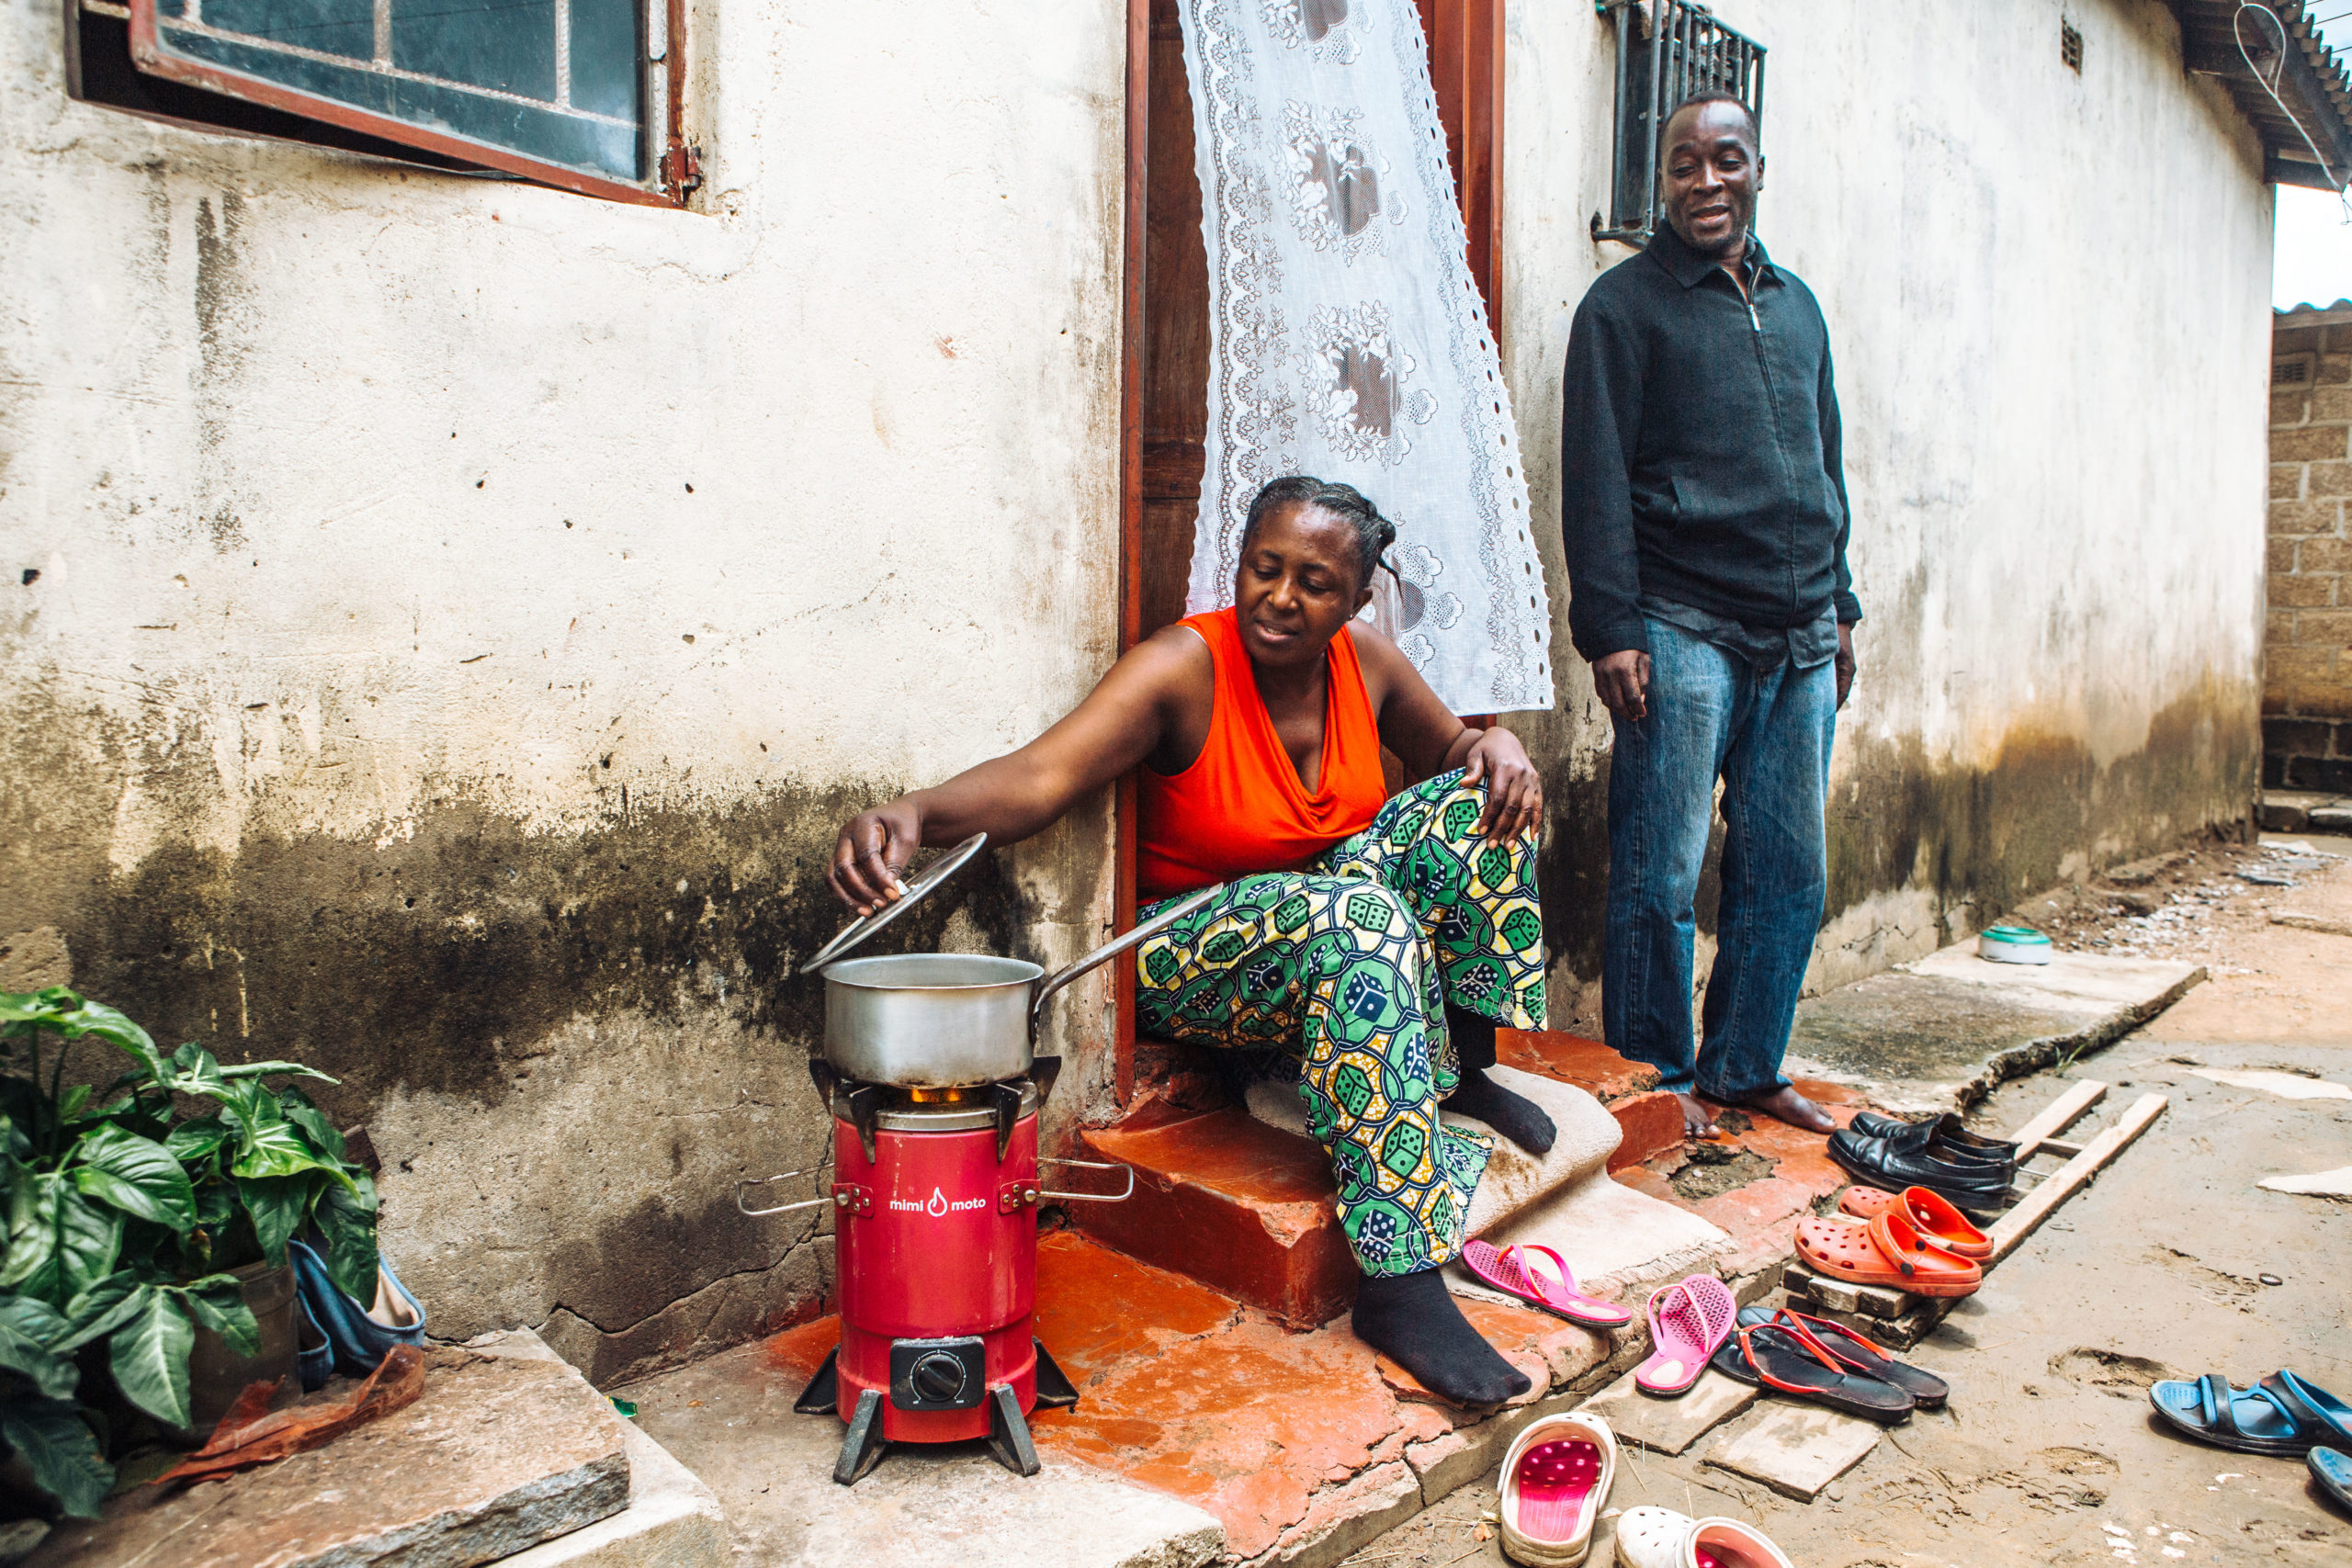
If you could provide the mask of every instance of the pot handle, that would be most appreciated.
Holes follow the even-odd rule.
[[[1221,885],[1204,888],[1113,940],[1042,981],[1034,1000],[1030,1019],[1030,1037],[1034,1044],[1046,1005],[1054,994],[1088,972],[1153,936],[1214,898],[1223,889]]]
[[[744,1194],[747,1188],[768,1186],[811,1175],[832,1168],[832,1163],[829,1161],[821,1165],[769,1178],[738,1182],[735,1192],[736,1205],[741,1213],[748,1216],[756,1217],[832,1204],[835,1201],[830,1197],[820,1197],[775,1207],[754,1209],[745,1206]]]
[[[1115,1194],[1055,1191],[1040,1189],[1038,1196],[1044,1200],[1113,1202],[1124,1201],[1133,1194],[1136,1182],[1134,1167],[1126,1165],[1079,1160],[1041,1157],[1038,1162],[1040,1166],[1057,1165],[1087,1169],[1125,1171],[1127,1184],[1122,1192]]]

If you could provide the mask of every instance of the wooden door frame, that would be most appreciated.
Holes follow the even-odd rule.
[[[1415,0],[1429,40],[1432,81],[1464,215],[1470,270],[1487,305],[1490,327],[1499,349],[1502,339],[1499,261],[1501,245],[1501,149],[1505,0]],[[1142,419],[1151,0],[1126,0],[1125,199],[1121,342],[1119,651],[1123,654],[1142,637],[1143,432]],[[1116,785],[1114,807],[1114,931],[1128,931],[1136,920],[1136,779],[1131,773]],[[1114,1092],[1122,1110],[1131,1101],[1135,1089],[1134,964],[1114,964]]]

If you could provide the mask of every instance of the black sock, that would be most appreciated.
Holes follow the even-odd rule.
[[[1552,1147],[1557,1130],[1549,1116],[1534,1102],[1491,1081],[1486,1071],[1497,1063],[1495,1022],[1449,1002],[1444,1006],[1447,1027],[1460,1062],[1461,1078],[1454,1091],[1442,1102],[1445,1109],[1477,1119],[1532,1155],[1543,1156]]]
[[[1446,1289],[1438,1269],[1399,1276],[1363,1278],[1351,1320],[1357,1336],[1400,1364],[1431,1392],[1466,1405],[1495,1405],[1528,1391],[1531,1381],[1496,1352],[1468,1322]]]

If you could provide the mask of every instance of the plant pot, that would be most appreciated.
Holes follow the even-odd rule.
[[[259,1261],[232,1271],[259,1330],[259,1354],[250,1358],[236,1355],[215,1331],[198,1325],[188,1364],[192,1430],[199,1436],[209,1433],[248,1383],[286,1378],[281,1393],[300,1393],[293,1380],[297,1370],[296,1280],[290,1263],[274,1268]]]

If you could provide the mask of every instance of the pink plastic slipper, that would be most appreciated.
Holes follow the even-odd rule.
[[[1575,1278],[1555,1250],[1539,1246],[1514,1244],[1499,1251],[1485,1240],[1473,1240],[1463,1248],[1462,1258],[1466,1267],[1484,1282],[1587,1327],[1612,1328],[1631,1322],[1629,1310],[1577,1292]]]
[[[1662,1397],[1675,1397],[1688,1391],[1707,1365],[1709,1359],[1733,1330],[1737,1314],[1737,1301],[1726,1285],[1713,1276],[1695,1274],[1652,1293],[1645,1307],[1654,1346],[1653,1353],[1635,1371],[1635,1384],[1643,1393]]]
[[[1615,1466],[1616,1442],[1604,1419],[1567,1413],[1533,1421],[1512,1444],[1501,1467],[1498,1506],[1504,1555],[1530,1568],[1576,1568],[1588,1561],[1595,1521],[1610,1493]]]

